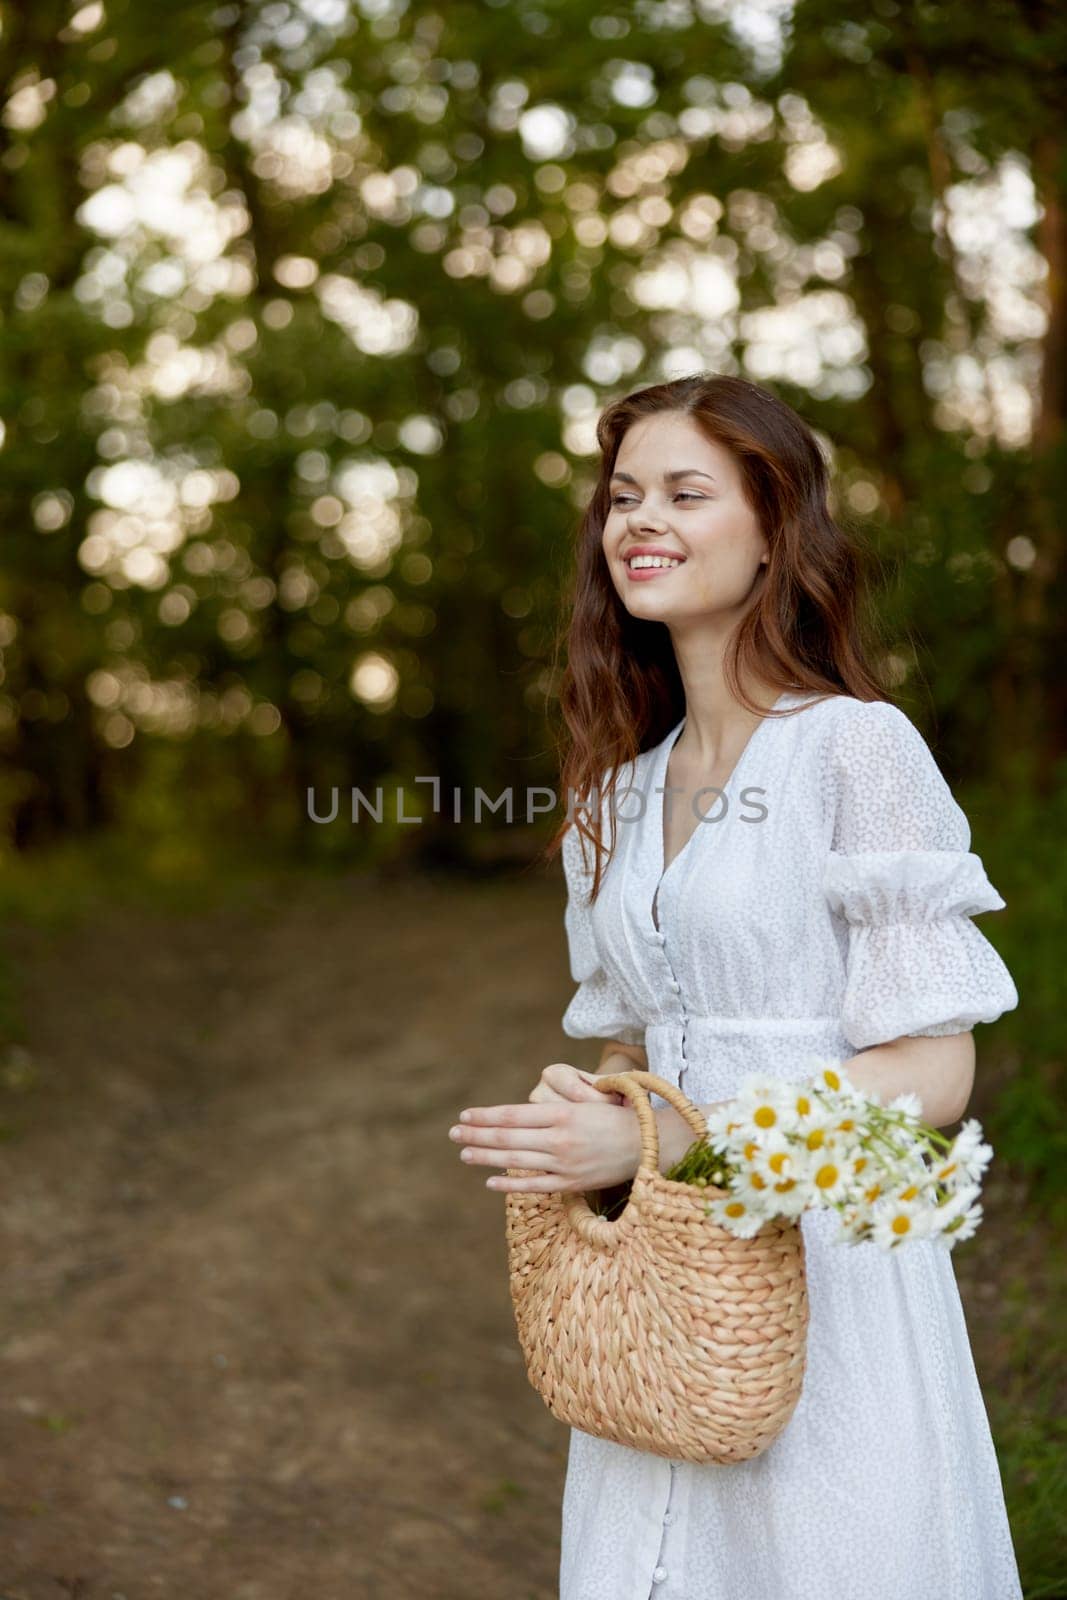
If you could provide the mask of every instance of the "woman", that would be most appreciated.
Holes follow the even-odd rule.
[[[852,1082],[884,1099],[912,1091],[935,1126],[965,1114],[975,1073],[972,1029],[1018,1004],[1010,973],[970,918],[1004,905],[970,846],[970,828],[917,728],[881,691],[860,635],[858,559],[828,510],[826,469],[813,435],[789,406],[740,378],[698,376],[641,390],[612,406],[600,420],[601,474],[583,523],[563,706],[572,737],[562,772],[566,793],[591,802],[562,832],[571,974],[579,986],[562,1020],[568,1036],[604,1038],[601,1073],[648,1066],[706,1108],[729,1099],[749,1072],[807,1077],[813,1057],[845,1059]],[[949,1254],[930,1240],[893,1252],[834,1243],[838,1219],[826,1211],[803,1216],[810,1305],[807,1361],[800,1403],[785,1430],[760,1457],[727,1467],[673,1462],[572,1429],[563,1505],[560,1600],[993,1600],[1021,1596],[998,1468]],[[640,1155],[633,1111],[568,1064],[551,1064],[525,1105],[471,1108],[452,1131],[466,1160],[538,1175],[488,1178],[496,1190],[592,1191],[632,1178]],[[665,1172],[693,1138],[679,1114],[654,1095]]]

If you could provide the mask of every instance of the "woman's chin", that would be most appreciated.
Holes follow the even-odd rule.
[[[699,620],[706,614],[678,602],[677,597],[673,601],[663,598],[643,595],[623,596],[623,604],[630,615],[637,620],[660,622],[668,626],[688,624]]]

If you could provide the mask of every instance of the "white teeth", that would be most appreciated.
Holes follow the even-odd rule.
[[[679,566],[682,562],[678,559],[655,556],[636,556],[628,559],[628,564],[631,570],[656,567],[671,568]]]

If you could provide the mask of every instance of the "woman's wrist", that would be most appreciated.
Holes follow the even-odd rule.
[[[621,1051],[615,1051],[603,1059],[597,1068],[595,1076],[612,1075],[635,1070],[638,1066],[637,1060]]]
[[[659,1135],[660,1163],[659,1170],[664,1175],[680,1160],[699,1137],[685,1118],[671,1106],[654,1109]],[[710,1114],[729,1103],[728,1099],[717,1102],[699,1104],[696,1108],[706,1121]]]
[[[659,1172],[664,1174],[677,1163],[696,1140],[697,1136],[686,1120],[671,1106],[653,1108],[659,1137]]]
[[[657,1126],[659,1154],[659,1173],[664,1174],[680,1160],[698,1137],[684,1117],[671,1106],[652,1107]],[[636,1065],[633,1058],[617,1051],[604,1058],[597,1069],[595,1076],[614,1075],[632,1071]],[[697,1107],[703,1115],[714,1108],[711,1104]],[[635,1174],[640,1161],[640,1146],[635,1162]],[[715,1107],[724,1102],[716,1102]]]

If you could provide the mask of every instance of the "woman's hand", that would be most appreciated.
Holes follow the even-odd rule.
[[[586,1074],[559,1062],[546,1070],[527,1104],[467,1108],[449,1134],[461,1147],[461,1158],[473,1164],[530,1169],[537,1175],[525,1177],[492,1176],[486,1186],[501,1192],[583,1192],[608,1187],[633,1178],[640,1162],[640,1132],[636,1116],[628,1105],[613,1104],[616,1096],[597,1089]]]
[[[553,1063],[543,1069],[540,1080],[528,1097],[531,1102],[538,1103],[562,1100],[596,1102],[618,1105],[624,1105],[628,1103],[622,1095],[614,1091],[599,1090],[595,1086],[596,1074],[584,1072],[566,1063]]]

